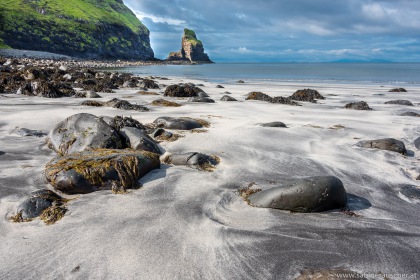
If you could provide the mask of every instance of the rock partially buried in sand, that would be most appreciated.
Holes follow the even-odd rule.
[[[412,186],[408,185],[406,186],[405,186],[400,189],[400,193],[406,197],[412,199],[420,199],[420,187]]]
[[[295,212],[320,212],[345,207],[347,202],[347,194],[341,181],[337,178],[333,176],[321,176],[317,177],[311,177],[298,180],[288,185],[267,189],[249,196],[249,202],[254,206],[264,208],[271,208],[285,210],[289,210]]]
[[[296,280],[333,280],[340,279],[347,280],[354,279],[367,280],[367,278],[363,277],[363,275],[350,270],[344,269],[306,269],[301,272],[301,275],[294,279]],[[339,278],[338,275],[342,275]]]
[[[221,85],[217,85],[216,88],[225,88]]]
[[[80,103],[80,105],[85,106],[90,106],[99,107],[104,106],[125,110],[134,110],[142,112],[146,112],[150,110],[146,107],[142,105],[132,104],[130,102],[116,98],[112,99],[112,100],[105,102],[93,100],[87,100]]]
[[[186,84],[184,85],[172,85],[168,86],[165,90],[164,96],[175,97],[193,97],[198,96],[198,92],[203,92],[203,90],[197,87],[190,85]]]
[[[389,92],[407,92],[407,90],[403,88],[393,88],[395,89],[390,89]]]
[[[163,99],[159,99],[152,101],[151,105],[155,106],[168,107],[180,107],[181,105],[181,104],[174,102]]]
[[[271,102],[273,98],[268,95],[261,92],[250,92],[247,96],[245,100],[257,100]]]
[[[407,152],[405,146],[403,142],[395,139],[393,138],[386,138],[384,139],[370,140],[357,142],[357,145],[364,148],[372,148],[391,151],[406,155]]]
[[[349,103],[344,106],[344,108],[348,109],[361,110],[372,110],[366,102],[362,101],[358,102],[355,102]]]
[[[261,124],[262,127],[276,127],[287,128],[287,127],[283,122],[275,121],[276,122],[272,122]]]
[[[383,104],[390,104],[401,105],[410,106],[414,106],[411,101],[407,100],[390,100],[392,101],[388,101]]]
[[[418,138],[414,140],[414,145],[419,151],[420,149],[420,137],[418,137]]]
[[[159,89],[159,85],[154,81],[150,79],[143,79],[138,85],[139,87],[147,89]]]
[[[216,102],[212,99],[205,97],[192,97],[187,101],[191,102],[206,103],[214,103]]]
[[[33,130],[25,128],[15,128],[9,133],[12,134],[17,135],[23,137],[29,136],[42,137],[47,135],[47,134],[41,131],[37,130]]]
[[[405,112],[399,115],[400,116],[409,116],[416,117],[420,117],[420,114],[416,113],[417,112],[413,112],[409,111],[411,112]]]
[[[105,122],[102,119],[90,114],[84,113],[80,113],[69,117],[55,126],[50,132],[47,139],[48,147],[52,149],[61,155],[64,155],[89,149],[102,148],[122,148],[122,143],[118,133]]]
[[[171,155],[165,158],[164,162],[169,164],[178,165],[183,165],[193,167],[201,170],[212,171],[215,167],[215,166],[219,164],[220,160],[218,157],[195,152],[189,152],[191,153],[175,154]]]
[[[227,95],[225,95],[219,100],[224,101],[238,101],[236,99]]]
[[[150,171],[160,167],[159,155],[154,153],[144,151],[101,149],[90,151],[86,151],[55,158],[48,163],[45,168],[46,179],[55,189],[67,194],[79,194],[88,193],[104,189],[122,189],[137,188],[139,179]]]
[[[293,101],[288,97],[283,97],[280,96],[272,98],[271,103],[277,104],[281,104],[295,106],[301,106],[300,104],[294,101]]]
[[[309,102],[316,103],[316,99],[325,99],[325,97],[321,95],[318,91],[311,89],[302,89],[304,90],[299,90],[294,93],[290,97],[290,99],[298,101],[304,101]]]
[[[182,118],[162,117],[158,117],[154,122],[155,125],[160,128],[164,128],[178,130],[190,130],[198,128],[207,127],[209,126],[209,123],[203,120],[197,119],[188,118],[186,117]]]
[[[242,80],[238,80],[237,83],[239,84],[243,84],[246,83]]]
[[[125,146],[130,148],[134,150],[140,150],[152,152],[157,154],[161,154],[161,152],[157,143],[151,138],[142,130],[132,127],[123,127],[119,132],[119,133],[125,141],[126,145]]]

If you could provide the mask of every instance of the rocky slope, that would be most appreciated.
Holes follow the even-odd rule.
[[[74,0],[70,1],[62,0],[49,1],[45,0],[0,0],[0,48],[9,48],[45,51],[84,58],[116,58],[146,60],[155,58],[150,45],[149,31],[125,5],[122,0]]]
[[[199,40],[198,40],[194,31],[188,29],[184,29],[184,33],[182,39],[182,43],[181,50],[177,52],[171,52],[166,60],[175,61],[182,61],[197,62],[201,62],[212,63],[208,56],[204,51],[203,43]]]

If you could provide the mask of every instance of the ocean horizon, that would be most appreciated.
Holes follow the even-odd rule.
[[[317,63],[305,62],[270,63],[262,62],[219,62],[221,63],[190,65],[159,65],[141,66],[118,68],[112,68],[115,70],[132,73],[136,75],[145,76],[160,76],[175,77],[205,80],[210,82],[229,83],[235,82],[241,80],[252,82],[264,81],[269,82],[338,83],[375,84],[412,85],[420,85],[420,63],[378,62],[315,62]]]

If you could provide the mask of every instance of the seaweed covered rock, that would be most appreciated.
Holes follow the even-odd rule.
[[[288,97],[284,97],[278,96],[279,97],[275,97],[269,102],[276,104],[281,104],[295,106],[301,106],[300,104],[292,100]]]
[[[205,121],[200,119],[196,119],[185,117],[176,118],[170,117],[158,117],[154,122],[155,125],[160,128],[164,128],[178,130],[190,130],[198,128],[208,127],[209,123]]]
[[[181,104],[174,102],[163,99],[158,99],[151,102],[151,105],[155,106],[168,107],[180,107],[181,105]]]
[[[272,188],[258,192],[249,196],[249,202],[254,206],[264,208],[271,208],[285,210],[289,210],[295,212],[320,212],[345,207],[347,203],[347,194],[341,181],[337,178],[333,176],[318,176],[297,180],[287,185]]]
[[[104,148],[122,148],[122,143],[118,133],[105,122],[102,119],[90,114],[84,113],[80,113],[69,117],[55,126],[49,133],[47,139],[48,147],[52,149],[61,155],[64,155],[89,149]]]
[[[357,145],[364,148],[372,148],[391,151],[406,155],[407,151],[403,142],[395,139],[393,138],[387,138],[383,139],[371,140],[357,142]]]
[[[159,89],[159,85],[154,81],[150,79],[143,79],[143,80],[139,82],[138,86],[142,88],[149,89]]]
[[[416,117],[420,117],[420,114],[419,114],[415,112],[409,111],[410,112],[405,112],[400,114],[399,116],[409,116]]]
[[[279,121],[275,121],[275,122],[264,123],[260,125],[263,127],[276,127],[287,128],[287,127],[284,123]]]
[[[196,152],[189,152],[191,153],[174,154],[170,155],[164,159],[165,163],[176,165],[183,165],[196,168],[200,170],[212,171],[220,162],[220,159],[216,156],[212,155],[208,155]]]
[[[385,104],[403,105],[408,106],[414,106],[411,101],[407,100],[393,100],[385,102]]]
[[[389,92],[407,92],[407,90],[403,88],[392,88],[394,89],[390,89]]]
[[[272,101],[272,97],[268,96],[268,95],[261,92],[251,92],[247,95],[246,100],[257,100],[270,102]]]
[[[48,163],[45,168],[46,179],[55,189],[67,194],[79,194],[88,193],[104,189],[126,189],[138,187],[138,180],[152,170],[160,167],[159,155],[154,153],[144,151],[124,150],[102,149],[95,149],[97,150],[85,151],[55,158]]]
[[[216,102],[212,99],[207,97],[192,97],[187,101],[191,102],[202,103],[214,103]]]
[[[372,110],[366,102],[362,101],[358,102],[355,102],[349,103],[344,106],[345,109],[364,110]]]
[[[219,100],[224,101],[238,101],[236,99],[227,95],[225,95]]]
[[[325,97],[321,95],[318,91],[311,89],[302,89],[304,90],[299,90],[292,94],[289,98],[293,100],[300,101],[302,101],[316,103],[316,99],[325,99]]]
[[[121,129],[120,128],[119,133],[125,141],[125,146],[134,150],[140,150],[152,152],[157,154],[161,154],[161,152],[157,143],[142,130],[132,127],[125,127]]]
[[[117,116],[113,118],[109,117],[102,117],[104,121],[114,129],[118,131],[125,127],[131,127],[136,128],[142,130],[146,130],[146,128],[143,124],[136,120],[131,117]]]
[[[195,86],[193,86],[188,84],[184,84],[186,85],[171,85],[166,88],[164,94],[164,96],[173,97],[197,97],[199,92],[203,92],[203,90]]]
[[[148,111],[150,110],[146,107],[141,105],[133,104],[125,100],[117,99],[119,98],[115,98],[103,104],[106,104],[104,105],[109,107],[116,108],[126,110],[134,110],[142,112]]]

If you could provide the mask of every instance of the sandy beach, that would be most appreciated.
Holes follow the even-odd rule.
[[[402,195],[400,191],[403,186],[419,186],[420,155],[413,142],[420,134],[419,117],[398,116],[407,111],[420,113],[420,86],[404,85],[408,92],[387,92],[396,85],[378,84],[357,84],[262,82],[225,83],[221,89],[211,82],[170,77],[169,81],[156,79],[159,84],[170,85],[180,83],[203,84],[202,88],[216,103],[193,103],[184,98],[164,98],[183,105],[179,107],[158,107],[149,105],[154,99],[163,98],[164,87],[149,90],[160,95],[144,95],[137,93],[139,89],[118,89],[113,93],[98,92],[103,97],[95,100],[108,101],[115,97],[148,107],[150,111],[142,112],[105,107],[79,106],[84,99],[67,97],[52,99],[12,94],[0,94],[0,221],[0,279],[295,279],[306,269],[347,269],[361,274],[372,273],[419,274],[420,230],[420,200]],[[197,152],[219,156],[220,163],[213,172],[200,171],[189,167],[165,164],[140,179],[142,188],[120,195],[107,190],[65,197],[74,199],[68,202],[68,212],[55,224],[48,226],[38,219],[23,223],[11,223],[8,218],[16,213],[16,208],[34,189],[51,188],[45,181],[44,166],[57,154],[46,146],[45,137],[21,136],[10,133],[16,127],[38,130],[48,133],[57,123],[76,113],[88,113],[98,116],[130,116],[143,124],[152,123],[156,118],[164,116],[202,118],[211,125],[199,134],[188,131],[177,132],[184,136],[175,141],[159,143],[167,153]],[[348,195],[348,210],[357,215],[349,215],[339,210],[316,213],[293,213],[289,211],[252,207],[238,195],[237,190],[251,185],[264,190],[300,178],[326,175],[336,176],[342,181]],[[291,96],[297,89],[313,88],[326,98],[315,103],[299,102],[302,106],[290,106],[245,99],[249,92],[260,91],[272,96]],[[376,149],[361,148],[356,145],[361,140],[393,138],[403,141],[407,149],[407,155]],[[368,103],[373,111],[344,110],[345,104],[362,100]],[[410,100],[414,107],[383,103],[395,99]],[[283,121],[288,128],[261,127],[261,123]],[[226,91],[239,102],[219,101]]]

